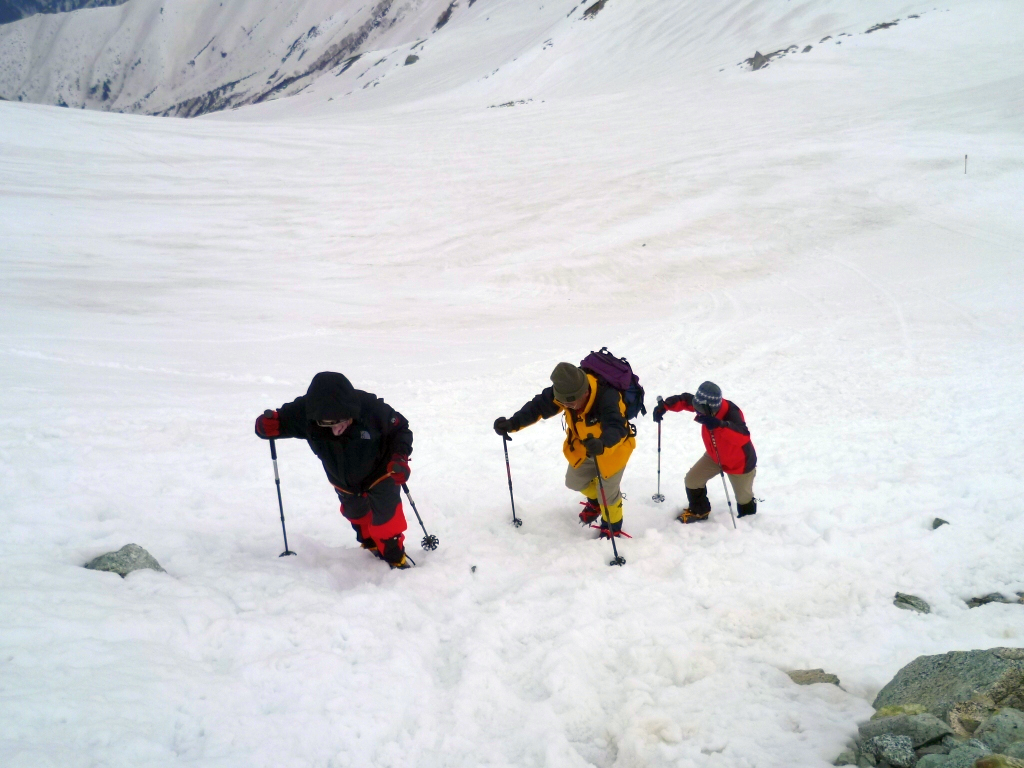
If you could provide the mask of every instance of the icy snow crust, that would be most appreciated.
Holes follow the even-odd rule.
[[[462,11],[506,10],[505,33],[457,26],[421,62],[346,100],[340,77],[296,97],[193,122],[0,103],[0,665],[0,763],[8,768],[112,766],[828,766],[881,686],[918,654],[1022,644],[1024,612],[1012,604],[966,609],[969,596],[1024,590],[1021,433],[1024,146],[1024,19],[1015,2],[728,3],[712,14],[704,2],[610,3],[591,21],[523,43],[535,16],[483,0]],[[702,452],[697,425],[675,413],[664,421],[661,488],[668,501],[656,506],[656,427],[645,418],[624,480],[627,566],[609,568],[610,548],[577,527],[577,496],[564,489],[558,420],[532,426],[509,445],[521,529],[512,528],[501,443],[489,426],[543,388],[552,366],[605,344],[629,357],[653,400],[713,380],[745,411],[758,450],[760,513],[732,530],[720,482],[711,482],[712,521],[684,528],[673,520],[684,501],[683,473]],[[410,487],[439,550],[424,554],[410,509],[412,570],[396,574],[358,549],[316,460],[301,442],[278,444],[291,558],[277,558],[283,547],[268,446],[251,434],[254,416],[303,392],[314,372],[338,369],[406,414],[416,434]],[[167,570],[119,577],[80,566],[131,541],[146,547]],[[734,65],[753,53],[813,42],[753,74]],[[822,667],[844,685],[794,686],[784,670]],[[896,590],[923,596],[934,609],[927,617],[891,605]],[[486,80],[503,39],[508,64]],[[870,25],[899,18],[899,25],[864,36]]]

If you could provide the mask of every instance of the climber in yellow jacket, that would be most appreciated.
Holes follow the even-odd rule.
[[[563,452],[569,464],[565,479],[566,487],[583,494],[586,498],[579,516],[582,525],[591,525],[600,517],[600,538],[622,535],[622,512],[621,477],[636,443],[633,431],[625,416],[626,408],[621,392],[597,377],[570,363],[562,362],[557,365],[551,375],[552,384],[528,402],[510,418],[499,417],[494,423],[495,432],[505,437],[540,420],[563,414],[567,426]],[[598,478],[599,471],[608,508],[602,512]]]

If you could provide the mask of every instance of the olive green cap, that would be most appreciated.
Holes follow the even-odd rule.
[[[567,362],[560,362],[553,370],[550,377],[553,385],[554,398],[560,402],[571,402],[580,398],[586,391],[588,387],[587,377],[583,370],[577,366]]]

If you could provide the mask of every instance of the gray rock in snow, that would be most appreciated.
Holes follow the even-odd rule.
[[[820,683],[825,683],[839,686],[840,682],[839,678],[835,675],[829,673],[825,673],[822,669],[815,669],[811,670],[793,670],[786,673],[791,678],[793,682],[799,685],[810,685]]]
[[[104,554],[87,563],[84,567],[88,569],[113,572],[117,573],[123,578],[132,571],[143,569],[151,569],[161,572],[166,572],[153,557],[143,548],[135,544],[128,544],[117,551]]]
[[[834,766],[853,766],[857,765],[857,755],[855,751],[851,750],[847,750],[842,753],[839,756],[833,763]]]
[[[974,737],[994,752],[1001,753],[1013,743],[1024,741],[1024,712],[1013,708],[1000,709],[997,714],[981,723],[974,733]]]
[[[991,603],[1001,603],[1005,604],[1020,603],[1024,603],[1024,600],[1008,598],[1000,593],[990,593],[983,596],[972,598],[966,602],[970,608],[974,608]]]
[[[931,609],[929,604],[922,599],[916,596],[903,593],[897,592],[894,601],[894,605],[899,608],[906,610],[911,610],[926,614],[930,613]]]
[[[932,526],[933,530],[937,529],[943,525],[948,525],[949,522],[941,518],[936,517],[933,521]]]
[[[865,743],[878,736],[885,735],[896,735],[909,737],[914,748],[918,748],[930,743],[940,741],[944,736],[953,734],[952,729],[940,719],[931,714],[920,714],[918,715],[899,715],[870,721],[860,726],[859,731],[860,739]]]
[[[913,747],[912,739],[908,736],[888,734],[883,734],[867,741],[864,748],[864,752],[870,752],[878,759],[883,761],[894,768],[913,768],[917,760]]]
[[[405,66],[413,64],[419,60],[419,56],[412,54],[407,56],[405,62]]]
[[[919,657],[906,666],[880,691],[872,705],[877,709],[887,706],[915,703],[925,706],[929,712],[939,718],[945,718],[956,704],[963,702],[982,701],[986,704],[1024,709],[1024,649],[996,648],[987,650],[967,651],[956,651],[940,655]]]
[[[991,751],[979,742],[972,740],[964,745],[953,750],[946,756],[947,761],[944,765],[948,768],[972,768],[976,760],[987,755],[991,754]]]
[[[770,59],[756,50],[754,55],[750,61],[752,71],[757,71],[765,66],[769,63]]]

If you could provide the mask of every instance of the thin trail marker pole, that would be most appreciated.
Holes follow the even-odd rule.
[[[522,526],[522,521],[516,517],[513,489],[507,445],[510,438],[506,435],[503,435],[503,444],[506,467],[507,471],[508,481],[513,519],[511,524],[518,528]]]
[[[708,432],[711,438],[712,444],[715,451],[717,462],[720,470],[720,474],[723,484],[723,488],[725,492],[734,528],[735,530],[737,527],[736,520],[733,511],[731,500],[726,483],[724,475],[724,471],[717,446],[713,431],[709,429]]]
[[[968,156],[969,155],[965,154],[965,176],[967,173],[967,164]]]
[[[658,423],[657,470],[657,493],[651,497],[656,503],[664,502],[665,498],[660,492],[661,457],[661,445],[662,423],[659,419]],[[663,398],[659,395],[656,401],[660,406],[663,402]]]
[[[621,566],[625,564],[626,560],[618,554],[614,535],[610,527],[611,524],[607,501],[600,470],[595,456],[594,460],[602,503],[604,508],[604,516],[607,521],[609,526],[608,530],[613,549],[614,559],[608,563],[611,566]]]
[[[284,539],[285,551],[278,556],[280,557],[296,555],[296,553],[289,550],[288,546],[283,509],[283,505],[278,467],[276,448],[274,439],[270,439],[270,448],[274,470],[276,489],[279,502],[280,517]]]

